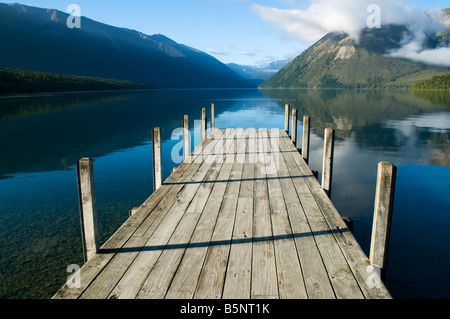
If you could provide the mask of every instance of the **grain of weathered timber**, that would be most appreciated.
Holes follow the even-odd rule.
[[[310,117],[308,116],[304,116],[303,119],[303,126],[302,145],[302,151],[301,153],[303,158],[308,165],[309,159],[309,154],[310,134]]]
[[[268,161],[265,155],[263,145],[264,140],[261,138],[256,139],[257,160],[255,170],[255,177],[253,193],[254,203],[254,221],[253,236],[257,239],[253,241],[252,264],[251,298],[279,298],[278,285],[273,238],[269,197],[268,193],[267,178],[265,166]],[[263,128],[257,131],[259,137],[263,137]]]
[[[324,142],[323,167],[322,174],[322,187],[327,195],[331,197],[332,173],[333,166],[334,148],[334,136],[335,134],[333,129],[327,128],[325,129]]]
[[[211,120],[210,118],[211,126],[211,131],[212,133],[215,127],[215,107],[214,103],[211,103],[210,106],[210,114]]]
[[[95,190],[93,164],[93,160],[90,158],[83,158],[77,162],[77,177],[78,185],[79,203],[80,217],[82,236],[84,258],[85,262],[89,260],[98,252],[99,246],[97,219],[97,214]]]
[[[280,172],[292,177],[294,188],[297,192],[298,196],[296,200],[300,200],[300,205],[291,205],[294,207],[302,206],[302,210],[297,209],[292,211],[291,216],[300,215],[292,220],[293,228],[299,220],[308,221],[308,223],[300,223],[300,227],[296,229],[296,233],[305,234],[311,233],[315,241],[315,245],[310,245],[311,249],[317,248],[320,255],[320,259],[315,265],[316,270],[324,267],[329,279],[329,283],[321,282],[326,287],[331,283],[333,289],[328,291],[328,296],[324,295],[319,298],[335,298],[358,299],[363,298],[363,295],[359,288],[358,284],[338,244],[334,238],[332,232],[327,223],[318,205],[310,193],[308,187],[303,178],[294,178],[302,173],[296,168],[291,156],[284,156],[284,161],[280,161]],[[314,257],[310,255],[299,259],[307,262],[315,261]],[[285,143],[286,147],[281,149],[288,151],[291,145]],[[300,228],[303,224],[309,224],[310,229],[304,227]],[[304,245],[299,245],[299,250],[305,250]],[[285,193],[289,192],[289,187],[282,191]],[[303,210],[304,214],[299,214]],[[289,168],[286,166],[289,162]],[[324,276],[319,277],[324,278]]]
[[[291,137],[292,141],[295,146],[297,145],[297,109],[293,108],[295,109],[292,109],[292,128]]]
[[[390,298],[382,282],[374,288],[371,284],[372,274],[367,268],[370,263],[322,188],[284,130],[216,129],[202,144],[194,148],[191,161],[182,163],[118,230],[81,269],[81,287],[72,289],[65,284],[53,298],[246,298]]]
[[[189,119],[188,115],[184,115],[183,118],[183,153],[184,161],[187,162],[190,160],[191,148],[190,144],[191,142],[189,127]]]
[[[285,104],[285,131],[288,135],[289,133],[289,116],[290,106],[289,104]]]
[[[201,142],[203,143],[206,139],[207,121],[206,116],[206,112],[205,108],[202,108],[201,111]]]
[[[381,270],[381,278],[385,277],[386,268],[387,262],[390,233],[392,217],[394,198],[396,174],[396,167],[388,162],[380,162],[378,165],[376,191],[375,197],[374,214],[370,252],[370,255],[369,259],[372,265],[378,266]]]
[[[162,182],[162,158],[161,151],[162,153],[161,144],[161,132],[159,127],[157,127],[153,129],[152,139],[153,155],[153,181],[154,191],[155,191],[161,186]]]

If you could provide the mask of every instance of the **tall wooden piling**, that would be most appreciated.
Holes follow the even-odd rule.
[[[331,197],[332,171],[333,167],[334,147],[334,138],[335,134],[333,129],[329,128],[325,128],[324,149],[323,161],[322,180],[322,187],[328,196]]]
[[[309,155],[310,133],[310,117],[308,116],[304,116],[303,119],[303,130],[302,149],[302,157],[308,165]]]
[[[211,132],[212,134],[214,127],[215,129],[215,116],[214,107],[214,103],[211,103],[210,106],[210,114],[211,120],[210,118],[211,124],[210,124],[211,126]]]
[[[191,149],[190,145],[190,141],[189,122],[188,115],[184,115],[183,120],[183,153],[184,161],[188,162],[190,158]]]
[[[291,138],[294,145],[296,146],[297,140],[297,109],[293,108],[295,109],[292,109],[292,134]]]
[[[290,106],[289,104],[285,104],[285,130],[288,135],[289,135],[289,114]]]
[[[98,252],[99,246],[97,222],[97,215],[93,167],[93,160],[90,158],[83,158],[77,162],[77,176],[79,199],[80,219],[82,235],[84,261],[86,262]]]
[[[202,108],[201,111],[201,142],[203,143],[206,139],[206,113],[205,108]]]
[[[153,129],[152,139],[153,149],[153,181],[154,191],[156,191],[162,184],[162,166],[161,143],[161,134],[160,129],[161,128],[157,127]]]
[[[374,213],[374,214],[369,262],[373,265],[378,266],[381,270],[381,278],[384,279],[386,271],[387,259],[393,208],[396,176],[396,167],[388,162],[380,162],[378,166]]]

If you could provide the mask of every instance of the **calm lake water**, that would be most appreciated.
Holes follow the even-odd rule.
[[[95,158],[94,164],[100,238],[102,244],[128,218],[128,210],[143,203],[152,192],[152,168],[151,131],[153,127],[161,127],[163,141],[163,179],[169,176],[171,168],[179,164],[171,161],[171,148],[180,141],[171,139],[172,130],[181,126],[183,114],[189,114],[193,145],[199,144],[198,128],[194,129],[195,120],[200,120],[200,109],[205,106],[209,117],[209,103],[215,103],[216,127],[284,128],[284,103],[297,107],[300,117],[311,116],[310,168],[322,170],[323,134],[325,127],[336,129],[336,137],[332,200],[342,216],[350,216],[354,221],[354,235],[368,255],[371,232],[377,167],[379,161],[389,161],[398,167],[394,212],[387,272],[386,285],[395,298],[450,298],[450,253],[450,96],[449,92],[415,95],[408,91],[301,90],[159,90],[147,92],[123,92],[57,95],[0,99],[0,298],[50,298],[65,282],[69,274],[66,270],[70,264],[83,264],[75,168],[76,161],[83,157]],[[299,122],[299,135],[303,128]]]

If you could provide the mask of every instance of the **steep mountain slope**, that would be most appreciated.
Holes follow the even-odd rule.
[[[417,82],[450,72],[450,68],[440,67],[427,65],[402,58],[392,57],[388,53],[393,50],[400,48],[404,36],[408,31],[405,26],[397,25],[388,25],[378,29],[365,29],[360,36],[359,41],[355,41],[346,34],[334,32],[328,34],[301,54],[271,78],[259,87],[266,88],[272,88],[285,87],[289,88],[298,87],[363,88],[386,87],[409,87]],[[445,42],[448,33],[443,32],[427,38],[427,46],[433,48]]]
[[[43,9],[17,4],[0,4],[0,67],[37,71],[108,78],[148,83],[160,88],[237,87],[250,87],[249,83],[215,58],[203,52],[178,43],[162,35],[146,35],[136,31],[123,28],[119,28],[100,23],[84,17],[81,18],[81,28],[68,29],[66,21],[69,15],[56,10]]]

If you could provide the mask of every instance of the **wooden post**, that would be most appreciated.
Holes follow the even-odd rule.
[[[161,139],[160,128],[158,127],[153,129],[152,143],[153,145],[153,181],[154,191],[156,191],[162,184],[162,166],[161,143]]]
[[[201,111],[201,142],[203,143],[206,139],[206,115],[205,108],[202,108]]]
[[[302,157],[308,165],[309,155],[310,133],[310,117],[308,116],[304,116],[303,119],[303,130],[302,149]]]
[[[297,109],[293,108],[295,109],[292,109],[292,141],[295,146],[296,146],[297,140]]]
[[[131,216],[135,214],[138,209],[138,207],[136,207],[132,208],[129,212],[129,216]]]
[[[211,134],[212,132],[215,127],[215,118],[214,107],[214,103],[211,103],[210,108],[211,106],[210,111],[211,120],[210,118],[211,124]]]
[[[288,135],[289,133],[289,110],[290,106],[289,104],[285,104],[285,130]]]
[[[378,165],[377,180],[375,200],[373,225],[370,252],[370,264],[378,266],[381,270],[381,278],[384,280],[386,270],[388,253],[388,249],[392,217],[395,190],[396,172],[397,168],[388,162],[380,162]]]
[[[98,251],[99,247],[97,221],[97,215],[95,191],[93,169],[93,160],[90,158],[83,158],[77,162],[77,175],[79,199],[80,218],[82,235],[84,261],[86,262],[94,256]]]
[[[325,128],[324,149],[323,163],[322,180],[322,187],[328,196],[331,197],[332,170],[333,168],[334,144],[334,130],[330,128]]]
[[[183,120],[183,151],[184,161],[189,161],[190,157],[191,149],[190,145],[190,141],[189,124],[188,115],[184,115]]]

